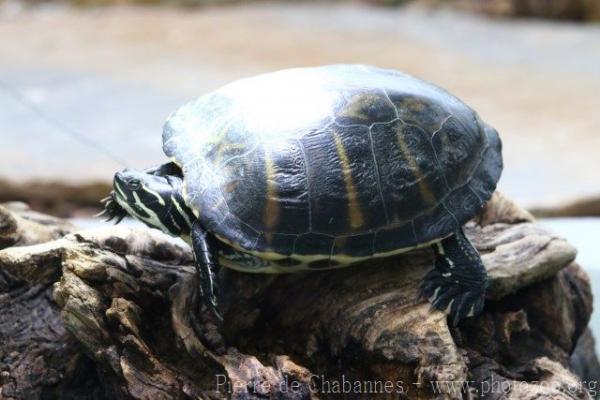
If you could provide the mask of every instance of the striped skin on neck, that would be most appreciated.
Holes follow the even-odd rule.
[[[168,234],[179,237],[189,235],[192,223],[197,218],[186,204],[182,196],[181,187],[182,182],[180,178],[168,176],[167,177],[151,175],[134,171],[128,171],[116,175],[113,184],[115,201],[131,216],[151,227],[159,229]]]

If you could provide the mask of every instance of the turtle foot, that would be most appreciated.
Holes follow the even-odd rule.
[[[458,230],[455,234],[432,246],[436,254],[435,267],[428,273],[421,287],[422,295],[429,300],[434,308],[444,311],[451,316],[455,327],[461,319],[477,315],[483,310],[487,283],[487,273],[479,255],[477,251],[465,236],[462,230]]]
[[[454,280],[450,280],[443,276],[437,269],[433,269],[427,276],[421,288],[422,295],[429,300],[433,308],[443,311],[449,315],[455,327],[462,319],[475,316],[482,312],[484,306],[485,294],[485,290],[472,289],[459,284]]]

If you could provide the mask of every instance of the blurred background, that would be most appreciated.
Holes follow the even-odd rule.
[[[595,286],[596,299],[600,299],[600,66],[600,0],[428,0],[416,1],[376,0],[363,2],[171,0],[73,0],[69,2],[34,0],[0,0],[0,201],[24,200],[38,210],[72,218],[80,224],[101,224],[90,217],[98,210],[98,200],[107,194],[114,171],[128,166],[141,168],[165,161],[161,148],[161,126],[170,113],[182,103],[237,78],[288,67],[338,63],[364,63],[403,70],[448,89],[477,110],[484,119],[499,130],[504,143],[505,170],[498,188],[540,217],[543,222],[579,247],[578,261],[588,270]],[[592,325],[600,338],[600,316],[596,312]]]

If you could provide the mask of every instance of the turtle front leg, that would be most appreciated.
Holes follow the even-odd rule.
[[[218,286],[217,275],[219,268],[215,244],[215,240],[202,226],[197,220],[192,225],[191,233],[192,245],[195,257],[195,264],[198,276],[201,296],[203,301],[219,321],[223,321],[219,311],[218,296]]]
[[[451,317],[455,326],[464,318],[479,314],[483,309],[487,284],[487,273],[478,252],[464,234],[461,228],[453,235],[433,245],[433,249],[435,253],[435,268],[428,273],[421,288],[423,296],[427,298],[435,308],[446,311]]]

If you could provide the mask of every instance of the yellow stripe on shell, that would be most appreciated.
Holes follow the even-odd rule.
[[[265,166],[266,193],[263,220],[265,227],[269,229],[274,227],[279,221],[280,210],[275,173],[275,167],[268,151],[265,152],[264,158]]]
[[[404,139],[404,133],[402,129],[396,126],[396,134],[398,145],[403,157],[407,162],[410,168],[413,173],[415,178],[418,182],[418,186],[423,199],[427,204],[431,204],[435,203],[435,198],[433,193],[423,178],[423,174],[414,156],[411,152]]]
[[[335,143],[338,156],[340,160],[341,168],[346,189],[349,220],[351,228],[356,229],[362,227],[364,224],[364,217],[358,201],[358,193],[352,175],[350,161],[347,155],[345,148],[341,139],[337,133],[333,131],[333,136]]]

